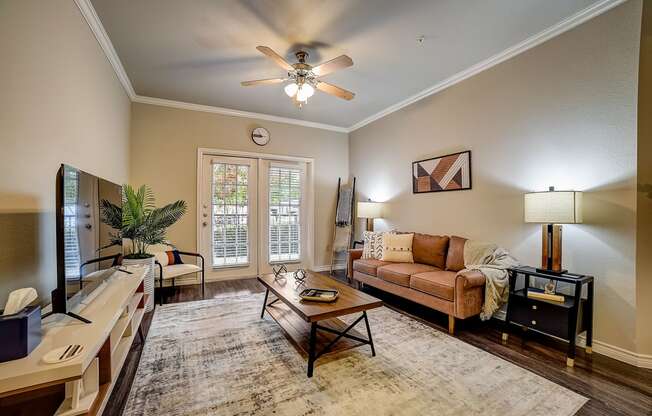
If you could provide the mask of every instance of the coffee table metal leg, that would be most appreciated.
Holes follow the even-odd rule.
[[[367,331],[368,336],[368,340],[371,348],[373,358],[376,355],[372,337],[366,311],[363,311],[363,314]]]
[[[269,293],[269,289],[267,289],[265,295],[265,296],[261,313],[261,320],[264,316],[265,310],[267,305],[267,301]]]
[[[316,336],[317,326],[317,322],[312,322],[311,326],[309,350],[308,364],[307,375],[309,378],[313,376],[313,370],[315,358]]]

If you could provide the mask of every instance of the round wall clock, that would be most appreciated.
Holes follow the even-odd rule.
[[[258,127],[253,130],[251,136],[253,141],[258,145],[262,146],[266,145],[269,141],[270,139],[270,135],[268,131],[264,128],[262,127]]]

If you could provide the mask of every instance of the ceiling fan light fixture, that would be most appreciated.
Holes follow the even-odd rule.
[[[337,86],[322,81],[318,78],[353,65],[352,59],[346,55],[341,55],[335,58],[315,66],[305,63],[309,53],[299,50],[295,55],[299,62],[291,64],[270,48],[265,46],[258,46],[256,49],[286,71],[287,77],[244,81],[240,84],[245,87],[259,85],[282,84],[289,80],[289,84],[285,85],[284,91],[300,108],[308,99],[314,95],[317,89],[324,93],[349,101],[353,99],[355,94]]]
[[[284,89],[285,93],[290,97],[294,97],[299,89],[299,86],[295,83],[291,83],[287,85],[286,85]]]
[[[313,95],[314,95],[315,90],[314,89],[311,85],[307,84],[304,84],[298,89],[297,94],[297,100],[305,102],[309,98]]]

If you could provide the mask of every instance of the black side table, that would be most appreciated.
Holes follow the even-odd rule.
[[[508,268],[509,278],[509,300],[507,308],[506,326],[510,323],[545,334],[568,342],[567,366],[574,367],[574,361],[577,335],[586,331],[586,354],[592,354],[594,283],[593,276],[566,273],[559,275],[542,273],[531,267]],[[573,294],[565,296],[564,303],[527,297],[528,290],[544,292],[530,287],[530,277],[567,283],[574,286]],[[582,287],[587,284],[587,296],[582,298]],[[508,336],[506,327],[503,333],[503,341],[507,340]]]

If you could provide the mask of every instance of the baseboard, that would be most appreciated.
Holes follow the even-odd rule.
[[[595,352],[640,368],[652,369],[652,355],[636,353],[617,346],[616,346],[594,339],[592,347],[593,351]],[[577,345],[583,348],[586,344],[585,334],[578,336]]]
[[[201,280],[200,276],[186,275],[176,278],[175,279],[175,285],[179,286],[200,284]],[[239,276],[216,278],[211,278],[208,274],[205,278],[205,282],[210,282],[254,278],[257,276]],[[319,266],[315,266],[310,269],[316,272],[330,271],[330,265],[323,265]],[[334,265],[334,270],[346,270],[346,264],[344,263]],[[172,279],[166,279],[163,283],[164,287],[172,286]],[[155,287],[159,288],[159,282],[157,278],[155,282]]]
[[[175,286],[194,285],[201,284],[201,277],[199,276],[196,277],[192,275],[186,275],[176,278],[175,279]],[[247,279],[254,278],[257,276],[237,276],[217,278],[208,276],[205,277],[205,283],[232,280]],[[163,287],[168,287],[172,286],[172,279],[166,279],[163,283]],[[159,280],[155,278],[155,287],[158,288],[159,286]]]

